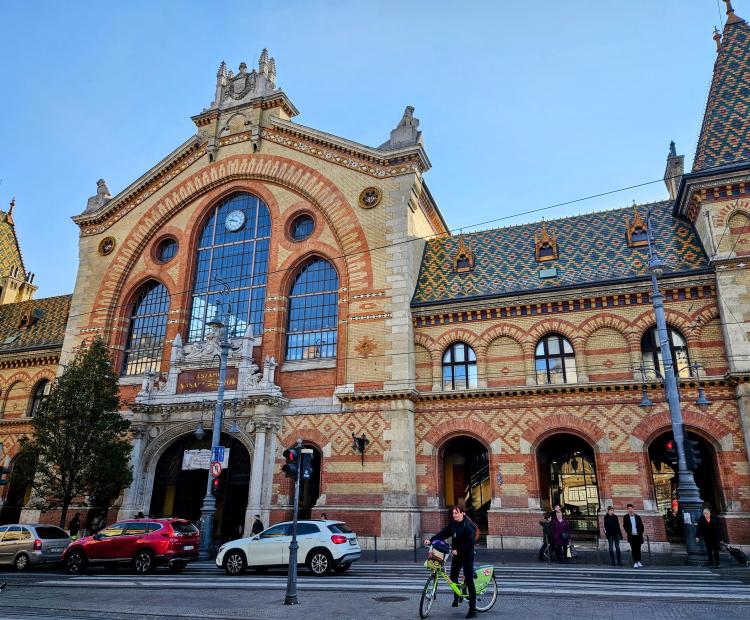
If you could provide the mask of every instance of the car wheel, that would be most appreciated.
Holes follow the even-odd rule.
[[[317,576],[324,576],[330,572],[332,564],[332,560],[330,554],[324,550],[317,550],[311,554],[308,560],[308,567],[313,574]]]
[[[87,565],[87,559],[85,555],[82,551],[76,550],[70,553],[66,561],[66,569],[68,573],[76,575],[85,572]]]
[[[146,574],[152,571],[154,567],[154,560],[152,552],[147,549],[142,549],[137,552],[134,557],[132,562],[134,570],[138,574]]]
[[[351,566],[351,563],[347,563],[336,566],[334,570],[338,573],[343,573],[347,571],[348,571]]]
[[[237,576],[243,574],[247,568],[247,564],[244,555],[239,551],[235,550],[233,551],[229,551],[226,555],[223,563],[226,573],[231,576]]]
[[[26,571],[30,564],[30,559],[26,554],[22,553],[17,556],[14,562],[14,565],[17,571]]]
[[[181,562],[177,561],[179,562],[173,562],[169,564],[169,568],[171,572],[176,572],[174,573],[181,572],[185,568],[187,563],[185,562]]]

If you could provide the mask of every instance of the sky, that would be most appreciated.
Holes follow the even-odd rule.
[[[301,112],[295,122],[373,147],[385,141],[408,105],[414,106],[432,167],[424,177],[450,229],[467,231],[554,218],[667,198],[663,177],[670,139],[690,170],[716,55],[712,31],[725,20],[724,3],[717,0],[589,0],[335,1],[146,1],[110,2],[3,0],[0,4],[0,89],[4,109],[0,121],[0,209],[16,196],[14,218],[27,270],[36,272],[37,298],[69,293],[74,289],[78,259],[78,229],[70,218],[81,212],[103,177],[114,196],[197,131],[190,118],[212,102],[217,68],[223,59],[234,72],[243,60],[252,68],[264,46],[277,61],[277,83]],[[737,15],[750,19],[750,0],[733,0]],[[589,200],[578,199],[640,184],[644,185]],[[577,202],[530,214],[525,212],[571,201]]]

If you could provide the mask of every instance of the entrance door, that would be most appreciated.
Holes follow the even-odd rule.
[[[443,453],[444,500],[445,506],[460,505],[465,507],[466,511],[482,532],[487,532],[487,514],[491,501],[491,486],[489,476],[489,455],[487,449],[478,441],[470,437],[459,437],[450,441],[445,447]]]

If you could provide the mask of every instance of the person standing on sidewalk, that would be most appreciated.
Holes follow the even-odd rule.
[[[559,562],[566,562],[568,546],[571,539],[571,529],[568,521],[564,519],[560,504],[554,505],[554,513],[551,522],[550,530],[552,543]]]
[[[717,520],[712,515],[710,509],[707,507],[703,509],[703,514],[699,519],[697,523],[696,536],[696,542],[699,542],[702,537],[708,554],[708,564],[709,568],[720,568],[719,553],[719,547],[721,540],[721,534]]]
[[[539,560],[544,561],[551,553],[551,549],[548,549],[551,539],[551,534],[550,530],[551,526],[551,513],[544,513],[543,518],[539,523],[543,531],[543,542],[538,555]],[[545,558],[545,551],[547,555]]]
[[[634,568],[640,568],[643,566],[641,562],[641,548],[643,541],[644,526],[640,516],[636,514],[632,503],[628,503],[627,506],[628,513],[623,518],[623,528],[626,533],[631,549],[632,558],[634,563]]]
[[[424,544],[429,545],[435,540],[445,540],[452,536],[453,558],[451,563],[450,576],[451,581],[457,582],[461,569],[463,569],[464,577],[469,594],[469,608],[466,618],[477,618],[476,605],[476,591],[474,581],[474,550],[476,529],[473,523],[466,515],[462,507],[457,505],[452,508],[452,522],[429,539],[425,539]],[[457,607],[460,599],[454,595],[454,600],[452,606]]]
[[[621,535],[620,523],[614,512],[614,508],[609,506],[603,520],[605,533],[608,543],[608,548],[612,566],[622,566],[620,545]],[[615,562],[615,556],[614,549],[616,549],[616,554],[617,562]]]

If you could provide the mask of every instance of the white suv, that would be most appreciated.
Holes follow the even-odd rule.
[[[332,520],[302,520],[297,522],[298,564],[305,564],[314,575],[325,575],[331,571],[344,572],[361,556],[361,550],[356,535],[343,522]],[[226,543],[220,547],[215,564],[232,576],[241,575],[249,566],[259,571],[272,567],[287,567],[289,562],[292,521],[277,524],[252,537],[239,539]]]

